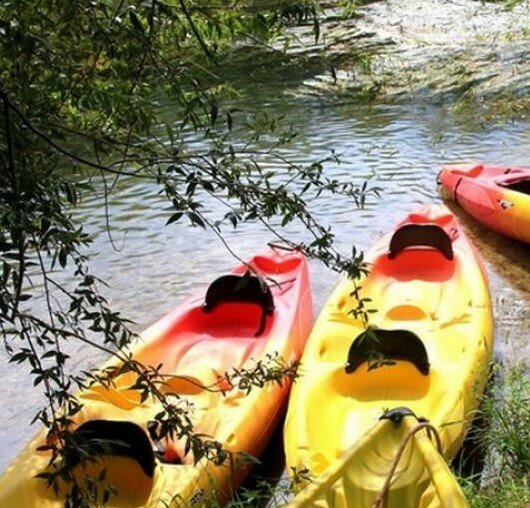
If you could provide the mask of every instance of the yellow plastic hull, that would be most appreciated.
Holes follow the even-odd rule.
[[[357,305],[351,295],[355,287],[349,279],[341,282],[326,303],[308,340],[302,359],[302,377],[295,384],[291,394],[285,428],[285,444],[288,467],[299,469],[307,468],[314,477],[321,475],[348,449],[360,440],[376,423],[385,410],[402,406],[410,408],[417,416],[426,418],[440,431],[445,459],[451,459],[460,447],[478,406],[488,374],[493,347],[492,311],[487,284],[481,263],[454,217],[445,207],[430,207],[408,217],[402,224],[428,224],[441,227],[450,240],[454,256],[451,261],[436,250],[422,247],[406,249],[391,260],[388,255],[392,234],[387,235],[366,256],[371,265],[371,273],[359,282],[361,297],[372,299],[369,306],[376,311],[370,318],[370,325],[389,330],[407,330],[417,335],[424,344],[431,367],[426,376],[407,359],[397,359],[376,368],[369,362],[363,362],[353,373],[346,373],[345,366],[352,343],[364,330],[362,322],[348,312]],[[387,446],[374,455],[375,443],[359,455],[365,467],[354,472],[356,488],[345,485],[341,501],[333,505],[324,503],[317,506],[369,508],[387,475],[389,458],[394,456],[396,447],[387,436]],[[389,506],[410,507],[443,506],[432,502],[426,493],[411,497],[392,486]]]

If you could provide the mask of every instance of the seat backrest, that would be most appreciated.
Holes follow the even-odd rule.
[[[97,420],[90,420],[79,426],[74,433],[88,452],[92,455],[111,455],[128,457],[136,460],[148,478],[153,478],[156,462],[148,436],[137,424],[127,421]],[[80,455],[72,459],[72,467],[86,459]]]
[[[397,229],[390,240],[389,247],[388,258],[393,259],[402,251],[408,247],[421,246],[431,247],[442,253],[445,258],[449,260],[453,260],[453,251],[451,239],[445,230],[438,225],[433,223],[421,224],[410,223],[404,225]]]
[[[376,365],[385,365],[392,364],[392,360],[404,360],[412,363],[422,375],[428,375],[430,367],[425,346],[419,337],[409,330],[400,330],[370,329],[361,333],[352,343],[349,350],[345,371],[349,374],[355,371],[362,363],[372,361]]]
[[[272,314],[275,308],[272,294],[269,287],[261,280],[257,277],[248,273],[242,276],[236,275],[226,275],[219,278],[210,285],[206,293],[205,301],[203,307],[204,312],[210,312],[217,306],[223,303],[230,302],[237,302],[254,303],[260,306],[262,310],[262,317],[258,329],[255,334],[256,338],[264,332],[266,321],[266,317]]]

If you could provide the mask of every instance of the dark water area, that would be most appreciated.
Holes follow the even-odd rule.
[[[255,83],[243,90],[238,106],[243,109],[285,115],[300,135],[282,153],[291,160],[303,163],[329,155],[332,149],[340,156],[341,164],[327,164],[325,171],[331,177],[361,184],[369,176],[370,184],[381,188],[381,199],[372,198],[363,210],[356,209],[345,199],[319,199],[311,203],[312,209],[322,222],[333,227],[339,250],[348,254],[352,244],[365,250],[405,215],[426,204],[442,202],[436,184],[436,175],[443,163],[462,161],[481,161],[500,164],[530,166],[530,122],[523,120],[497,125],[478,125],[471,115],[455,114],[450,104],[433,105],[416,103],[388,106],[371,106],[344,102],[340,105],[325,105],[319,101],[285,92],[289,87],[276,81]],[[140,331],[163,315],[178,303],[205,287],[214,278],[234,265],[235,261],[215,236],[183,224],[164,225],[168,217],[167,204],[156,185],[133,179],[121,178],[109,197],[108,209],[112,242],[107,231],[107,215],[102,192],[86,198],[76,212],[78,219],[95,238],[91,248],[93,273],[108,282],[106,293],[113,307],[135,322],[134,328]],[[530,329],[530,247],[501,237],[470,220],[457,207],[453,208],[485,259],[496,315],[496,352],[510,361],[528,357]],[[0,348],[0,370],[3,382],[0,394],[0,471],[16,455],[36,429],[29,424],[42,400],[25,368],[8,364],[4,350]],[[233,249],[243,258],[263,248],[272,235],[260,224],[245,224],[239,230],[226,230],[226,237]],[[311,263],[315,317],[339,277],[317,263]],[[104,358],[86,346],[73,345],[73,368],[87,368],[101,364]],[[296,240],[305,239],[307,234],[300,225],[289,227],[289,235]],[[279,163],[268,163],[280,176],[286,169]],[[167,119],[174,114],[168,109]]]

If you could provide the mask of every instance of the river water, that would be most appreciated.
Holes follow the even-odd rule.
[[[239,107],[275,114],[285,114],[300,135],[283,152],[292,160],[302,162],[328,155],[333,148],[340,155],[341,163],[326,165],[328,176],[361,183],[367,176],[372,176],[371,184],[381,188],[381,200],[371,199],[364,209],[358,210],[344,199],[316,200],[311,208],[323,222],[333,226],[339,249],[347,253],[352,243],[365,250],[406,214],[423,205],[441,201],[434,179],[441,165],[448,162],[475,161],[514,165],[530,165],[530,121],[520,120],[502,124],[477,124],[472,114],[455,113],[451,102],[434,105],[428,101],[411,101],[396,105],[362,105],[342,100],[339,105],[292,93],[293,84],[286,75],[273,83],[262,82],[244,86]],[[91,266],[94,273],[109,283],[106,293],[113,307],[135,322],[134,328],[140,331],[235,263],[218,239],[202,230],[181,224],[165,225],[169,212],[155,185],[137,180],[121,179],[108,199],[112,243],[107,230],[104,201],[100,194],[87,197],[76,214],[85,227],[94,237]],[[496,315],[496,352],[508,361],[528,357],[530,329],[530,248],[502,237],[478,225],[454,208],[485,259]],[[36,430],[29,424],[41,401],[25,369],[7,365],[5,352],[0,348],[0,371],[2,375],[0,434],[0,472]],[[227,240],[242,258],[262,248],[271,236],[262,226],[248,224],[235,231],[227,231]],[[339,278],[317,263],[311,263],[311,270],[316,314]],[[79,346],[72,361],[76,368],[96,366],[105,359],[85,346]],[[303,239],[305,233],[300,226],[289,228],[292,239]],[[271,168],[281,173],[284,169],[280,164]]]

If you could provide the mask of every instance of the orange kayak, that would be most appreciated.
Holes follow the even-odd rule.
[[[530,243],[530,169],[519,168],[504,166],[491,166],[479,164],[455,165],[444,166],[439,175],[439,179],[444,188],[448,190],[455,201],[467,212],[484,225],[498,232],[524,242]]]
[[[247,265],[242,265],[211,284],[207,291],[178,308],[146,330],[133,351],[133,358],[148,366],[163,364],[161,371],[167,378],[161,389],[193,404],[190,419],[195,432],[217,441],[236,458],[238,452],[259,456],[284,412],[289,390],[289,382],[275,383],[269,381],[247,393],[245,387],[227,384],[225,373],[234,369],[253,369],[259,361],[267,364],[281,356],[286,363],[300,359],[312,322],[312,298],[306,260],[303,254],[270,249],[266,253],[252,257],[248,263],[262,278],[247,275]],[[76,416],[75,429],[93,440],[118,439],[121,444],[110,453],[103,451],[92,462],[80,459],[74,469],[75,476],[96,478],[105,468],[105,481],[116,489],[106,506],[117,507],[207,506],[211,502],[224,501],[242,480],[249,465],[239,467],[235,459],[218,466],[203,458],[194,464],[193,452],[185,453],[187,444],[184,438],[155,440],[152,433],[155,416],[163,409],[158,399],[141,400],[139,391],[130,389],[138,379],[137,373],[128,372],[114,377],[112,386],[95,385],[77,395],[84,407]],[[44,429],[29,444],[0,477],[0,507],[57,508],[64,506],[64,491],[56,495],[37,474],[46,472],[51,452],[36,449],[47,442]],[[120,366],[115,361],[105,367]]]

